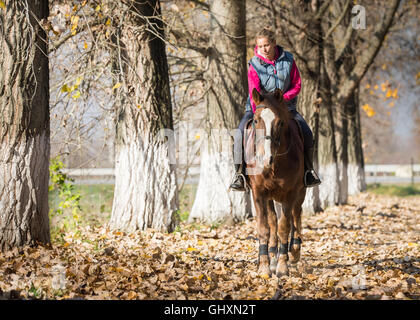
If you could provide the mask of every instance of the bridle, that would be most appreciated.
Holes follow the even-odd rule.
[[[261,137],[260,136],[257,140],[256,138],[255,146],[257,147],[258,145],[262,139],[267,140],[271,140],[271,142],[275,144],[279,149],[280,147],[280,143],[272,138],[271,135],[265,135]],[[290,151],[291,143],[290,141],[289,144],[289,145],[286,151],[281,153],[277,153],[272,157],[276,157],[285,155]],[[258,109],[262,109],[267,108],[265,105],[261,104],[255,108]],[[280,127],[283,127],[284,121],[285,120],[281,120],[280,125]],[[254,121],[253,119],[252,124],[255,130],[256,129],[255,126],[255,119]]]

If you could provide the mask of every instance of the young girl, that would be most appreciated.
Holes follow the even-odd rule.
[[[275,37],[273,32],[265,28],[255,36],[256,46],[254,50],[255,56],[249,61],[248,79],[249,95],[246,107],[246,111],[239,125],[239,128],[242,134],[241,139],[235,139],[234,151],[235,163],[235,175],[234,180],[230,187],[235,191],[245,191],[245,165],[243,160],[242,139],[244,133],[245,125],[253,116],[256,106],[252,99],[252,91],[255,87],[260,93],[262,89],[268,92],[273,92],[276,88],[280,88],[283,92],[283,97],[289,110],[293,116],[299,123],[302,129],[304,137],[305,169],[304,180],[305,186],[312,187],[320,184],[321,182],[313,168],[313,135],[311,130],[304,119],[296,110],[297,96],[301,88],[301,81],[298,69],[293,58],[292,54],[286,51],[280,46],[276,45]]]

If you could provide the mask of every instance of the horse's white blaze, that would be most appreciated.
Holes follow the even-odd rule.
[[[275,118],[273,111],[268,108],[265,108],[261,113],[261,118],[264,120],[266,132],[266,136],[271,136],[271,132],[272,124]],[[271,140],[267,139],[264,143],[264,152],[265,150],[264,160],[270,159],[271,155]]]

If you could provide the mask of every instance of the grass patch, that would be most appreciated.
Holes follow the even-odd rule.
[[[189,184],[185,184],[181,190],[179,194],[179,215],[181,222],[185,222],[188,220],[189,214],[193,205],[193,201],[194,202],[197,189],[197,185]]]
[[[74,185],[74,193],[80,193],[80,205],[81,211],[79,217],[78,225],[83,225],[98,226],[106,224],[109,220],[112,209],[113,196],[114,192],[114,184],[96,184],[92,185]],[[179,194],[179,208],[178,212],[181,222],[186,222],[192,207],[195,197],[197,186],[195,185],[185,185]],[[53,190],[49,192],[49,205],[52,210],[58,208],[60,201],[57,190]],[[62,215],[54,217],[54,218],[51,224],[52,228],[62,225],[62,222],[66,219],[70,220],[71,212],[66,212]]]
[[[63,234],[67,232],[72,231],[75,237],[79,236],[80,231],[77,226],[87,226],[87,225],[95,227],[105,225],[109,220],[111,214],[114,189],[114,185],[110,184],[97,184],[93,185],[73,185],[73,192],[80,194],[79,204],[80,208],[75,215],[71,207],[63,209],[61,214],[50,214],[51,238],[53,242],[64,244]],[[49,190],[49,203],[50,211],[56,212],[62,199],[60,199],[58,190]]]
[[[414,196],[419,196],[420,194],[420,186],[419,184],[411,185],[386,185],[376,184],[372,184],[367,186],[367,191],[380,195],[397,196],[401,197]]]

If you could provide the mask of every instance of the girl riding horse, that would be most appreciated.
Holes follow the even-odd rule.
[[[242,141],[246,124],[254,116],[256,105],[252,98],[252,92],[254,88],[261,93],[263,89],[267,92],[274,92],[275,89],[281,89],[284,93],[283,97],[289,110],[293,117],[299,124],[302,130],[304,138],[304,166],[305,170],[303,179],[306,187],[312,187],[322,183],[313,168],[313,160],[314,144],[312,132],[305,120],[296,110],[297,96],[301,88],[301,81],[299,71],[293,58],[292,54],[286,51],[280,46],[276,45],[275,37],[273,32],[266,28],[260,32],[255,36],[256,46],[254,50],[255,55],[249,62],[248,78],[249,94],[246,106],[246,111],[239,125],[240,137],[235,136],[234,153],[235,173],[234,180],[230,188],[237,191],[245,191],[245,169],[243,147]]]

